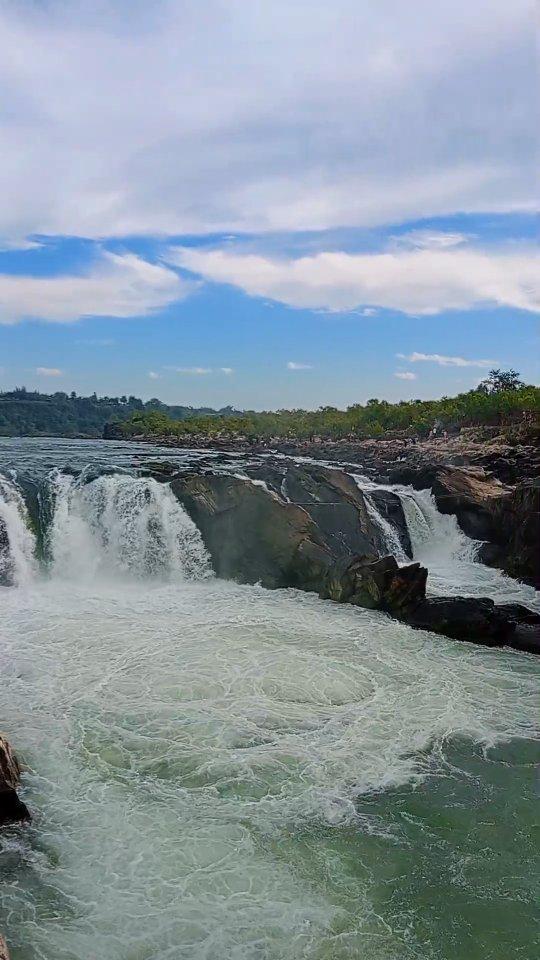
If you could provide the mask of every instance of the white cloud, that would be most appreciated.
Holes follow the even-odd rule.
[[[377,314],[377,310],[374,308],[366,307],[360,311],[362,316],[370,317],[374,316]]]
[[[190,375],[194,375],[198,376],[212,374],[212,368],[198,367],[166,367],[166,369],[171,370],[177,373]]]
[[[40,366],[36,368],[36,374],[47,377],[59,377],[63,375],[63,371],[59,368],[55,368],[43,367]]]
[[[533,10],[529,0],[411,0],[372,4],[349,0],[275,0],[271,2],[156,0],[155,4],[50,0],[46,4],[4,0],[0,14],[0,93],[8,106],[0,136],[1,177],[0,234],[13,243],[44,234],[91,236],[322,229],[336,226],[387,223],[452,212],[533,208],[535,192],[535,55]]]
[[[155,380],[160,379],[160,374],[152,370],[148,372],[148,378],[152,380]]]
[[[532,311],[540,311],[540,280],[539,259],[535,249],[516,252],[496,251],[489,253],[470,248],[445,250],[407,250],[373,254],[350,254],[343,252],[323,252],[295,259],[273,259],[261,255],[236,253],[229,249],[177,248],[168,252],[172,262],[211,281],[235,285],[252,296],[268,297],[294,307],[339,311],[350,310],[366,302],[385,308],[412,314],[435,314],[445,310],[470,308],[486,303]]]
[[[234,371],[233,368],[227,367],[223,367],[219,368],[222,373],[228,376],[233,374]]]
[[[407,372],[398,372],[400,371],[394,373],[394,376],[399,379],[406,381],[413,381],[417,379],[417,375],[415,373],[406,371]]]
[[[0,274],[0,323],[11,324],[30,319],[37,319],[61,323],[68,323],[87,316],[129,317],[146,315],[184,297],[193,289],[193,285],[183,280],[172,270],[164,266],[148,262],[132,254],[103,253],[83,274],[45,277]]]
[[[441,366],[468,367],[490,368],[497,365],[500,361],[491,359],[468,359],[460,357],[435,354],[427,354],[416,352],[411,353],[413,354],[407,355],[399,353],[396,356],[401,359],[404,359],[410,362],[429,362],[437,364]]]
[[[305,363],[290,361],[286,365],[288,370],[293,371],[297,371],[308,370],[313,369],[312,365]]]

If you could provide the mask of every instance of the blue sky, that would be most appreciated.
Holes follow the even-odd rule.
[[[534,208],[534,51],[530,4],[480,0],[473,10],[465,3],[384,0],[376,5],[350,0],[266,3],[261,0],[159,0],[150,8],[137,2],[8,2],[0,13],[0,91],[4,105],[0,159],[0,386],[137,395],[196,405],[255,407],[345,405],[377,396],[392,400],[448,394],[472,388],[492,365],[517,368],[528,382],[539,382],[538,272]]]

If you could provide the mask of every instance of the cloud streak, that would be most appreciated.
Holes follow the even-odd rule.
[[[462,367],[490,368],[497,365],[500,361],[489,359],[468,359],[457,356],[448,356],[437,354],[427,354],[418,352],[414,352],[408,355],[398,353],[396,357],[412,362],[423,362],[434,363],[441,366]]]
[[[312,365],[305,363],[292,361],[288,361],[286,366],[289,371],[300,371],[309,370],[313,369]]]
[[[85,317],[127,317],[148,315],[186,296],[194,289],[194,285],[181,279],[174,271],[164,266],[151,263],[132,254],[103,253],[83,274],[46,277],[0,274],[0,324],[15,324],[25,320],[37,319],[58,323],[70,323]]]
[[[446,310],[462,310],[485,304],[491,304],[531,311],[540,311],[540,262],[535,249],[516,252],[499,251],[487,252],[470,248],[445,250],[427,249],[369,254],[351,254],[343,252],[324,252],[295,259],[273,259],[262,255],[237,253],[228,249],[177,248],[169,253],[172,262],[209,281],[234,285],[249,295],[273,299],[293,307],[347,311],[366,304],[410,314],[436,314]]]

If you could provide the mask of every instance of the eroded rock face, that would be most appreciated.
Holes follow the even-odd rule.
[[[489,477],[482,469],[461,468],[450,466],[443,466],[438,469],[432,483],[432,489],[439,511],[446,514],[455,514],[460,525],[466,534],[474,539],[491,541],[496,540],[498,533],[495,516],[495,510],[501,500],[506,500],[512,496],[512,490],[497,480]]]
[[[501,549],[495,565],[500,566],[512,576],[524,579],[540,589],[540,479],[537,478],[517,485],[509,497],[500,500],[493,505],[493,513],[497,536],[495,542],[499,544]]]
[[[318,591],[333,563],[332,555],[311,518],[301,507],[284,501],[274,494],[246,479],[225,475],[181,475],[172,480],[171,488],[198,527],[211,557],[214,570],[218,576],[246,583],[259,583],[270,588],[292,586]]]
[[[172,489],[200,530],[218,576],[271,587],[294,586],[324,594],[328,577],[335,563],[358,553],[376,560],[375,532],[367,513],[363,496],[352,479],[341,472],[315,468],[307,470],[293,467],[284,475],[269,469],[263,481],[222,474],[185,474],[174,477],[171,482]]]
[[[11,823],[29,821],[31,817],[26,806],[18,797],[17,791],[20,785],[20,769],[19,764],[6,738],[0,734],[0,826]]]

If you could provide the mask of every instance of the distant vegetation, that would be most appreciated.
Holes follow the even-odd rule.
[[[130,419],[134,414],[143,415],[158,412],[173,422],[196,416],[215,417],[220,413],[226,415],[236,413],[231,407],[218,412],[208,408],[194,408],[183,406],[169,406],[156,399],[152,399],[145,403],[134,396],[98,397],[95,393],[88,397],[79,396],[75,393],[58,392],[48,395],[20,387],[10,392],[0,393],[0,436],[38,436],[83,437],[93,438],[102,436],[106,424]]]
[[[247,412],[224,416],[197,416],[174,422],[163,410],[137,411],[127,420],[114,429],[111,434],[128,438],[133,436],[190,438],[203,437],[234,439],[243,437],[250,441],[277,439],[312,439],[379,438],[390,435],[425,437],[433,427],[454,433],[463,427],[511,427],[528,434],[540,418],[540,388],[523,384],[516,372],[493,370],[477,388],[454,397],[445,397],[432,401],[415,400],[392,403],[374,398],[367,401],[366,405],[355,404],[343,411],[329,405],[313,411],[298,409],[273,412]]]

